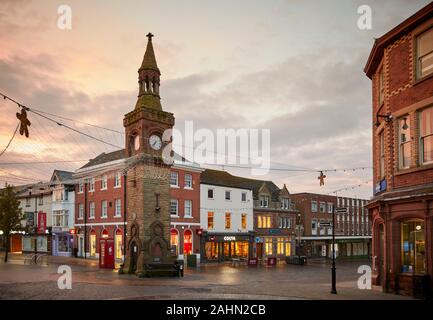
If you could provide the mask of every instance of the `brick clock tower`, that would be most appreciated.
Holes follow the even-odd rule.
[[[122,272],[135,273],[140,276],[147,274],[150,269],[155,269],[155,265],[163,266],[175,263],[175,258],[171,256],[170,249],[170,188],[169,184],[170,162],[162,160],[164,155],[172,151],[167,149],[171,146],[171,133],[166,140],[164,132],[172,128],[174,124],[174,114],[162,110],[159,93],[160,79],[160,71],[157,65],[152,43],[153,34],[149,33],[147,47],[141,66],[138,71],[139,92],[135,109],[125,115],[123,122],[125,129],[125,137],[127,165],[126,171],[127,217],[127,241],[126,260]]]

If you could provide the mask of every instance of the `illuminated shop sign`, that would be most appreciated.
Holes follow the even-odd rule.
[[[234,236],[224,236],[224,241],[236,241],[236,237]]]

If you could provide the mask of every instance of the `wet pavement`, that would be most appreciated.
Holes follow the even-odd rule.
[[[410,298],[381,292],[380,288],[374,287],[370,290],[359,290],[357,284],[359,276],[356,271],[360,265],[370,265],[368,260],[337,261],[337,295],[330,294],[331,271],[329,260],[312,260],[305,266],[280,264],[275,267],[258,266],[254,267],[208,264],[196,269],[186,268],[184,278],[144,278],[140,279],[133,275],[119,275],[116,270],[99,269],[96,260],[58,257],[48,257],[48,265],[42,266],[25,264],[21,255],[12,255],[9,263],[0,262],[0,299],[165,299],[319,299],[342,299],[377,300],[410,299]],[[57,283],[60,276],[57,272],[59,265],[69,265],[72,270],[72,289],[59,289]]]

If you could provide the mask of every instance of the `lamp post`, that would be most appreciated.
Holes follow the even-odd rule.
[[[332,273],[332,283],[331,294],[337,294],[336,285],[336,277],[335,250],[335,221],[336,207],[334,206],[332,221],[332,269],[331,267]],[[337,196],[337,192],[335,192],[336,198]]]

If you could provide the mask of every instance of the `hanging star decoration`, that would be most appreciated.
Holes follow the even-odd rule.
[[[323,174],[323,171],[320,171],[320,174],[318,178],[320,181],[320,186],[323,186],[325,184],[324,181],[325,177],[326,179],[326,175]]]
[[[28,139],[29,135],[29,131],[28,128],[31,124],[27,117],[27,113],[24,106],[23,108],[22,106],[21,113],[16,113],[16,117],[20,120],[20,126],[19,131],[21,135],[25,135]]]

